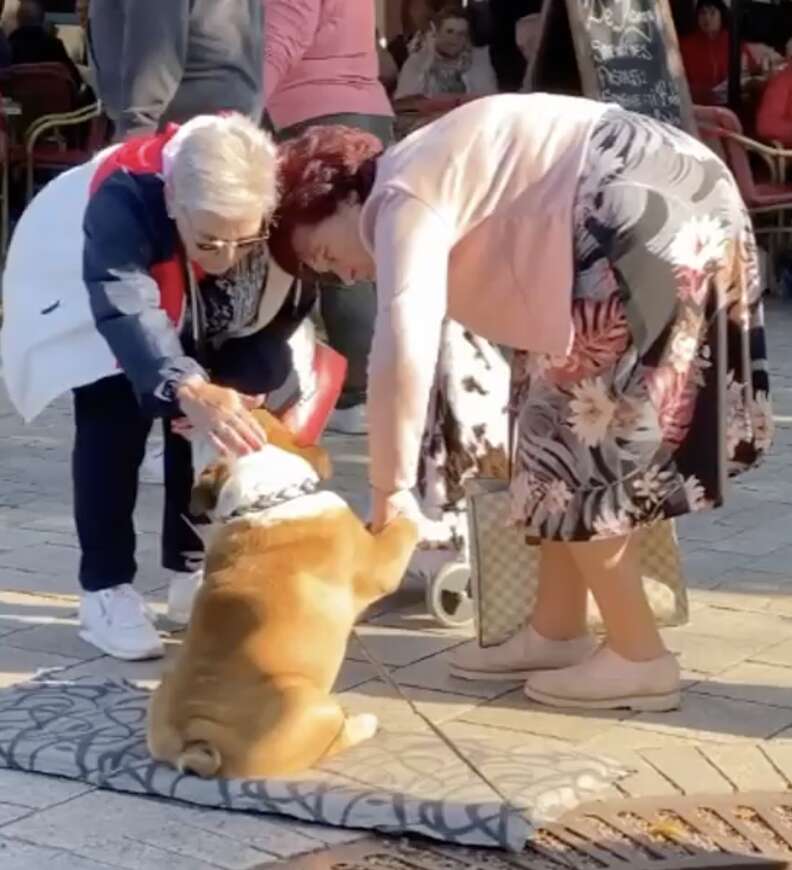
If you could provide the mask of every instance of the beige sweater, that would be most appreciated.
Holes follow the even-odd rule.
[[[559,355],[567,354],[571,339],[571,293],[573,281],[573,209],[576,190],[591,130],[605,111],[616,107],[578,98],[535,94],[493,96],[467,104],[403,140],[384,154],[379,163],[376,182],[361,215],[361,236],[377,262],[378,311],[370,364],[369,397],[371,483],[385,494],[411,488],[415,482],[419,452],[438,352],[441,323],[446,314],[485,339],[515,348]]]

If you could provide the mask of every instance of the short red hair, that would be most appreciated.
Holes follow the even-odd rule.
[[[293,275],[298,275],[300,263],[293,244],[293,233],[298,226],[317,224],[334,214],[342,202],[355,193],[361,202],[365,201],[373,185],[376,169],[376,160],[383,150],[382,142],[375,136],[360,130],[339,125],[311,126],[297,138],[283,143],[279,147],[279,205],[275,215],[269,241],[270,251],[280,266]]]

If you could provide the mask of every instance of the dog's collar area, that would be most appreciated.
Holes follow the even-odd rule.
[[[317,493],[320,487],[319,482],[310,479],[298,484],[294,484],[279,490],[263,494],[253,502],[237,508],[223,519],[227,521],[243,518],[249,515],[262,512],[279,506],[307,495]]]

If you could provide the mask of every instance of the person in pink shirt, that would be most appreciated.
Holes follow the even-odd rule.
[[[515,447],[511,485],[513,520],[542,545],[537,605],[523,630],[501,647],[465,647],[452,663],[455,676],[470,679],[526,679],[525,694],[553,706],[664,711],[680,704],[679,667],[663,644],[642,587],[636,532],[644,526],[723,504],[727,477],[757,464],[770,446],[772,426],[756,248],[749,217],[728,168],[703,143],[672,127],[611,105],[574,97],[536,94],[487,96],[455,110],[385,151],[370,135],[338,127],[311,131],[280,148],[280,206],[270,243],[273,256],[292,274],[303,264],[351,282],[377,276],[378,307],[369,378],[370,472],[373,528],[417,510],[412,494],[445,316],[483,338],[514,350]],[[606,642],[600,647],[586,629],[587,592],[592,591],[606,624]]]
[[[792,38],[787,44],[787,64],[769,80],[762,95],[757,115],[757,132],[763,140],[779,142],[785,148],[792,148]]]
[[[264,0],[264,109],[279,139],[293,138],[312,125],[342,124],[372,133],[384,145],[391,141],[393,130],[393,112],[379,76],[374,2],[356,0]],[[320,300],[322,315],[330,345],[348,360],[348,375],[337,409],[330,422],[330,428],[349,434],[364,434],[366,430],[365,408],[368,356],[371,344],[376,306],[375,287],[371,281],[361,280],[354,287],[342,288],[333,276],[322,276]]]

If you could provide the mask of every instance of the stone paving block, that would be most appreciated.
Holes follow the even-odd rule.
[[[480,705],[460,717],[460,721],[476,724],[481,724],[534,735],[554,737],[577,743],[587,740],[611,727],[614,722],[627,718],[630,714],[623,711],[605,711],[581,715],[576,711],[558,711],[532,704],[523,693],[521,688],[504,696]]]
[[[696,685],[695,693],[751,701],[755,703],[781,707],[792,708],[792,668],[781,667],[755,662],[745,662],[726,670]]]
[[[493,741],[494,745],[513,751],[523,751],[527,753],[547,753],[576,751],[579,747],[571,747],[568,741],[549,735],[532,734],[498,727],[488,724],[481,724],[458,720],[443,723],[442,729],[452,740],[460,740]]]
[[[406,731],[422,731],[428,727],[422,718],[413,713],[408,704],[389,686],[379,680],[373,680],[362,684],[352,690],[341,693],[338,697],[345,710],[351,713],[375,713],[379,718],[381,726],[387,730]],[[424,715],[428,716],[434,723],[442,723],[458,718],[474,708],[479,700],[465,695],[457,695],[412,687],[405,687],[403,691]]]
[[[738,612],[712,607],[707,607],[696,611],[691,618],[690,630],[697,634],[719,638],[726,647],[734,641],[745,640],[755,642],[763,641],[768,646],[786,639],[792,634],[792,620],[781,616]]]
[[[199,870],[218,867],[230,870],[245,870],[275,855],[216,832],[213,823],[214,813],[180,804],[106,792],[93,792],[5,826],[2,830],[4,836],[22,839],[40,846],[66,850],[90,859],[133,870]],[[297,834],[295,852],[316,849],[316,842]],[[262,835],[266,829],[266,821],[262,820]]]
[[[749,657],[762,651],[768,644],[764,638],[758,637],[739,639],[730,638],[728,644],[721,638],[696,633],[694,626],[687,626],[683,628],[670,629],[663,632],[663,636],[670,650],[679,656],[680,666],[685,670],[695,671],[704,674],[713,674],[734,666]]]
[[[117,870],[117,865],[112,865],[91,860],[72,853],[65,852],[55,849],[45,848],[20,841],[0,836],[0,866],[5,870],[60,870]]]
[[[774,738],[762,744],[762,751],[774,768],[787,783],[786,788],[792,789],[792,731],[790,731],[786,739],[780,734],[778,739]]]
[[[734,530],[719,523],[717,514],[703,513],[699,514],[681,517],[677,522],[677,531],[680,539],[686,542],[695,542],[697,546],[711,548],[715,542],[721,541],[734,534]]]
[[[761,557],[770,555],[784,544],[784,533],[792,526],[792,513],[787,511],[784,515],[757,528],[735,533],[733,529],[727,529],[730,533],[728,537],[713,541],[710,545],[712,549],[744,555]]]
[[[640,753],[626,749],[611,751],[604,754],[631,772],[624,778],[619,780],[616,786],[629,797],[636,798],[667,796],[679,796],[682,792],[665,777],[658,772]]]
[[[754,560],[752,564],[753,569],[763,572],[778,573],[788,573],[792,567],[792,545],[787,544],[788,537],[781,541],[780,546],[770,554]]]
[[[462,680],[451,676],[447,657],[441,654],[409,666],[394,670],[393,675],[401,685],[432,689],[471,696],[482,699],[494,698],[507,693],[514,687],[515,683]]]
[[[76,579],[76,570],[56,574],[57,568],[53,567],[50,572],[0,566],[0,589],[11,592],[57,596],[67,596],[76,594],[78,590]]]
[[[382,626],[367,624],[358,627],[357,632],[376,660],[386,665],[395,667],[406,666],[447,650],[460,644],[460,638],[437,632],[400,631]],[[346,656],[353,660],[368,662],[366,654],[360,647],[355,637],[351,637]]]
[[[0,687],[8,686],[31,679],[40,671],[56,668],[65,669],[77,663],[76,659],[41,652],[18,649],[7,644],[8,636],[0,643]]]
[[[59,509],[48,509],[38,504],[25,507],[15,512],[18,515],[13,518],[13,523],[23,529],[74,534],[74,520],[71,510],[68,506],[69,493],[64,491],[64,499]]]
[[[792,668],[792,639],[791,639],[774,646],[766,648],[751,657],[751,660],[779,666]]]
[[[57,623],[61,621],[68,622],[77,617],[77,599],[6,591],[0,591],[0,633],[14,632]]]
[[[640,755],[684,794],[704,793],[709,794],[730,794],[734,792],[732,785],[695,746],[652,749],[642,751]]]
[[[730,743],[763,740],[792,725],[792,712],[788,709],[757,704],[744,701],[698,694],[692,690],[684,693],[681,710],[664,713],[640,713],[631,719],[631,725],[638,728],[667,732],[696,740]]]
[[[125,679],[147,688],[153,688],[159,683],[163,669],[168,667],[176,654],[179,644],[165,637],[165,646],[166,654],[164,659],[135,662],[118,660],[107,656],[103,656],[86,662],[75,663],[58,676],[62,679],[69,680],[87,676],[108,679]]]
[[[335,683],[334,688],[334,692],[344,692],[378,677],[376,672],[370,664],[346,659],[343,664]]]
[[[731,746],[722,746],[709,745],[701,748],[702,753],[735,787],[738,792],[787,790],[788,784],[758,746],[745,745]]]
[[[696,593],[697,600],[712,606],[741,611],[762,612],[777,616],[792,617],[792,575],[766,572],[753,572],[746,569],[740,569],[725,575],[722,583],[711,590]]]
[[[76,617],[71,619],[16,632],[5,639],[5,643],[12,647],[32,651],[43,652],[62,655],[78,660],[85,661],[98,658],[103,654],[95,647],[79,638],[79,623]]]
[[[576,745],[581,751],[596,753],[601,752],[607,754],[621,750],[626,751],[641,751],[648,749],[687,747],[694,745],[701,745],[700,741],[695,741],[691,738],[674,734],[632,727],[630,720],[626,720],[611,725],[596,735]]]
[[[747,561],[733,554],[727,554],[709,549],[701,548],[697,543],[683,543],[683,569],[691,594],[697,590],[710,588],[719,584],[727,571],[741,566]]]
[[[433,634],[455,639],[461,642],[474,638],[475,631],[472,625],[450,628],[440,627],[431,615],[427,612],[425,602],[422,600],[418,603],[395,610],[383,613],[372,619],[368,624],[390,627],[421,634],[428,632]],[[410,582],[408,577],[404,582]]]
[[[198,809],[205,817],[203,824],[208,829],[242,844],[285,858],[315,850],[326,846],[353,842],[369,835],[360,831],[302,823],[288,819],[280,819],[275,816],[263,816],[249,813],[202,810]]]
[[[22,818],[33,812],[30,808],[7,802],[0,800],[0,829],[4,825]],[[4,866],[2,863],[2,853],[0,850],[0,866]]]
[[[20,528],[10,528],[0,527],[0,550],[14,550],[25,547],[36,547],[48,544],[58,544],[62,546],[70,546],[66,542],[72,538],[75,547],[77,543],[75,535],[67,536],[60,533],[48,533],[43,531]],[[57,539],[53,541],[53,536]]]
[[[25,808],[39,810],[47,808],[92,791],[94,786],[72,780],[46,776],[19,771],[0,768],[0,795],[3,799]]]

